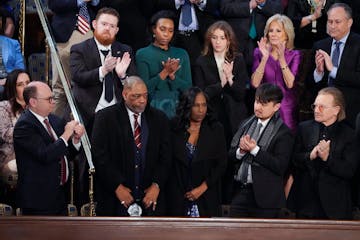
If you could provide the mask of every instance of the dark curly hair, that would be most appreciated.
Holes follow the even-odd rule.
[[[151,17],[148,31],[149,31],[152,36],[153,34],[153,29],[156,28],[157,22],[158,24],[159,19],[169,19],[173,21],[174,25],[174,32],[177,28],[177,23],[178,25],[176,14],[171,10],[161,10],[157,12]],[[175,36],[175,32],[174,34],[173,38]],[[154,39],[151,40],[154,41]]]
[[[173,120],[175,123],[175,128],[179,130],[182,129],[186,129],[190,126],[191,110],[194,105],[196,96],[199,94],[203,94],[205,97],[207,103],[209,103],[209,99],[206,93],[198,87],[191,87],[183,92],[179,100],[179,102],[176,111],[176,116]],[[205,119],[202,121],[208,121],[206,122],[212,123],[214,120],[211,108],[208,104],[207,109],[207,113]]]

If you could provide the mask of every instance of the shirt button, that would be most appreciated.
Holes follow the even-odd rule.
[[[138,167],[138,165],[135,165],[135,169],[139,168]]]

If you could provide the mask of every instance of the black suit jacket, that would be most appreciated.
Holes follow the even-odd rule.
[[[42,212],[46,212],[50,214],[55,214],[64,209],[65,205],[64,191],[60,186],[60,161],[61,157],[70,153],[75,153],[75,149],[70,143],[68,148],[62,139],[58,139],[54,142],[44,127],[34,115],[29,110],[25,110],[25,112],[21,115],[14,128],[14,146],[18,171],[17,196],[17,203],[19,208],[28,208]],[[48,115],[49,121],[57,136],[61,136],[64,131],[65,122],[54,115]]]
[[[92,151],[94,162],[96,169],[96,199],[98,203],[97,213],[100,215],[116,215],[117,209],[123,208],[116,196],[115,191],[118,186],[122,184],[134,191],[134,161],[135,157],[134,140],[130,122],[125,105],[123,101],[100,111],[96,114],[92,137]],[[160,192],[157,204],[155,215],[163,215],[165,209],[164,194],[163,192],[169,171],[171,155],[169,133],[170,135],[168,118],[160,111],[148,106],[142,115],[142,124],[146,121],[148,128],[148,134],[147,143],[142,145],[142,150],[145,151],[143,157],[144,167],[140,189],[145,190],[154,182],[158,184],[160,188]]]
[[[63,43],[68,41],[72,33],[77,27],[77,15],[79,12],[79,8],[77,5],[77,0],[49,0],[48,3],[49,7],[54,14],[51,24],[53,34],[56,42]],[[91,4],[87,4],[90,17],[90,19],[94,19],[96,11],[97,11],[97,7],[92,6]]]
[[[99,69],[101,65],[100,53],[99,52],[94,37],[81,43],[72,46],[70,56],[70,64],[72,79],[72,91],[80,113],[84,121],[85,126],[89,127],[88,124],[91,123],[95,113],[95,110],[103,90],[103,82],[100,82],[99,77]],[[128,76],[136,74],[136,68],[134,62],[135,58],[131,49],[128,45],[122,44],[118,42],[114,42],[111,47],[112,52],[112,56],[122,57],[125,52],[129,52],[132,60],[127,71]],[[121,101],[122,83],[114,70],[113,75],[114,81],[115,95],[118,101]]]
[[[223,16],[229,23],[232,27],[236,35],[239,42],[240,51],[244,52],[247,47],[249,39],[249,32],[252,20],[252,16],[255,15],[255,25],[257,33],[257,39],[260,39],[264,33],[263,33],[267,19],[273,15],[282,12],[282,6],[280,0],[267,0],[265,5],[262,9],[256,8],[250,14],[249,0],[222,0],[220,3],[220,11]]]
[[[344,47],[337,73],[337,75],[334,81],[334,86],[340,89],[344,95],[346,102],[347,107],[346,109],[347,121],[353,126],[355,126],[355,119],[358,112],[360,112],[360,93],[360,35],[354,33],[350,33]],[[313,49],[314,55],[316,50],[321,49],[327,52],[330,57],[331,53],[332,38],[329,37],[315,43]],[[327,86],[329,73],[330,72],[326,71],[321,81],[316,84],[316,90],[320,90],[322,88]],[[313,70],[311,74],[313,80]]]
[[[283,123],[282,124],[270,142],[266,151],[262,150],[261,145],[259,152],[254,158],[254,162],[251,167],[252,171],[253,187],[256,203],[261,208],[281,208],[285,207],[286,203],[284,188],[284,176],[288,168],[288,165],[290,161],[293,148],[294,138],[289,128]],[[236,157],[236,151],[239,145],[240,138],[235,139],[236,136],[241,136],[247,131],[251,124],[245,125],[243,124],[249,121],[245,121],[240,125],[239,129],[234,138],[229,151],[229,157],[235,161],[239,161]]]
[[[312,150],[319,142],[320,124],[312,120],[300,123],[295,144],[293,160],[296,172],[294,184],[296,208],[299,214],[311,216],[313,213],[313,205],[314,199],[320,198],[321,205],[327,216],[332,219],[350,219],[352,210],[351,197],[350,181],[355,173],[358,162],[359,151],[358,150],[359,144],[356,138],[355,132],[343,122],[335,123],[328,137],[330,141],[330,153],[327,161],[325,162],[319,159],[310,160],[310,154]]]
[[[249,80],[244,59],[242,55],[238,55],[234,60],[233,73],[234,77],[233,79],[234,83],[231,87],[228,83],[223,87],[221,86],[221,82],[216,62],[213,53],[209,56],[201,56],[197,59],[194,71],[194,84],[204,90],[210,98],[210,104],[214,113],[217,114],[217,118],[222,118],[221,114],[227,114],[228,124],[231,130],[231,136],[233,136],[237,130],[240,122],[247,117],[247,109],[244,102],[246,94],[246,84]]]
[[[199,186],[205,180],[209,188],[200,197],[196,202],[198,206],[201,217],[208,217],[221,216],[220,205],[221,207],[221,178],[225,171],[227,160],[227,155],[226,146],[223,128],[221,124],[217,122],[208,123],[205,119],[201,126],[200,133],[195,154],[192,160],[191,171],[192,188],[188,187],[189,165],[189,161],[186,153],[186,143],[190,135],[186,130],[178,129],[177,121],[173,121],[171,138],[173,150],[172,154],[173,164],[169,181],[167,196],[170,216],[185,216],[185,212],[188,202],[184,197],[185,193],[190,190]]]

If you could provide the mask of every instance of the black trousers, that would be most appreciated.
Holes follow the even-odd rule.
[[[277,218],[280,211],[280,209],[276,208],[261,208],[257,205],[254,194],[252,184],[244,185],[238,184],[233,185],[235,190],[230,206],[230,217],[259,218]]]

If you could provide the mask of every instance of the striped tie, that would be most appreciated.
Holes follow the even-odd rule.
[[[64,185],[66,182],[66,175],[67,170],[65,161],[64,157],[61,157],[60,160],[60,185]],[[55,137],[51,129],[53,128],[51,126],[48,119],[44,119],[44,122],[46,126],[48,132],[53,141],[56,141]]]
[[[137,120],[139,115],[140,114],[136,114],[132,115],[134,116],[134,141],[137,148],[140,149],[141,147],[141,128]]]
[[[86,2],[83,2],[80,6],[80,10],[78,15],[77,24],[78,29],[80,33],[85,34],[90,30],[90,18],[89,13],[88,11]]]

